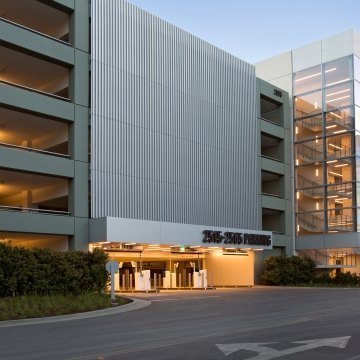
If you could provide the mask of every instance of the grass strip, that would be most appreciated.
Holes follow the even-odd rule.
[[[52,316],[62,315],[97,310],[111,307],[115,305],[110,300],[109,294],[93,293],[88,292],[80,295],[60,295],[38,296],[36,295],[0,298],[0,321],[32,318]],[[117,302],[118,305],[122,305],[130,301],[124,298],[118,297]]]

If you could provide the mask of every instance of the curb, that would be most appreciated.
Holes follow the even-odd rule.
[[[40,318],[25,319],[4,321],[0,321],[0,328],[12,327],[16,326],[31,325],[43,324],[54,323],[66,321],[86,319],[112,315],[119,314],[125,312],[141,309],[150,305],[151,301],[139,299],[135,299],[131,298],[132,302],[127,304],[114,307],[98,310],[80,313]]]

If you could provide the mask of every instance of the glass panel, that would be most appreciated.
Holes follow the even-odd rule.
[[[324,64],[324,86],[329,86],[333,85],[349,80],[353,78],[352,65],[352,58],[353,57],[349,56]]]
[[[302,189],[297,190],[296,196],[297,198],[297,212],[309,212],[316,211],[324,209],[324,195],[325,187],[310,187]],[[312,185],[304,179],[304,181],[300,185],[305,186]]]
[[[327,164],[327,175],[328,183],[330,184],[334,184],[345,182],[352,181],[353,177],[353,159],[351,158],[344,158],[346,159],[328,161]]]
[[[356,210],[357,214],[356,219],[356,231],[359,232],[360,232],[360,210],[358,207]]]
[[[330,185],[327,188],[327,200],[329,204],[334,204],[335,200],[337,201],[335,202],[342,202],[343,206],[349,207],[353,206],[354,202],[353,189],[354,184],[352,182],[348,182],[346,183],[342,183]],[[332,207],[330,206],[328,205],[328,207]]]
[[[310,139],[314,139],[322,136],[322,115],[318,115],[316,116],[300,119],[301,120],[296,120],[295,125],[295,137],[296,141],[300,141]]]
[[[321,66],[320,65],[298,72],[294,73],[294,94],[300,94],[319,89],[321,88]]]
[[[322,98],[321,91],[320,91],[309,94],[295,97],[295,117],[298,118],[307,117],[314,114],[323,112],[322,111]]]
[[[330,88],[325,89],[326,110],[329,111],[342,107],[351,105],[353,103],[352,88],[352,82],[347,82],[340,85],[334,86]]]
[[[324,226],[324,212],[320,211],[319,212],[305,213],[298,213],[297,216],[298,231],[298,235],[303,235],[312,234],[323,233],[325,229]]]
[[[343,232],[350,232],[354,231],[353,212],[353,208],[346,208],[342,206],[342,204],[334,202],[334,207],[326,212],[327,213],[328,227],[328,233]]]
[[[357,178],[360,182],[360,157],[356,156],[355,160],[356,180]],[[360,202],[360,198],[358,196],[358,198]]]
[[[345,133],[347,134],[342,134],[334,136],[328,137],[326,140],[327,158],[328,160],[337,159],[344,157],[348,157],[353,155],[352,152],[352,133]]]
[[[353,107],[339,110],[330,111],[325,114],[326,122],[326,134],[329,135],[333,134],[338,131],[343,132],[347,130],[351,130],[354,128],[354,124]]]
[[[324,157],[323,154],[323,140],[321,139],[315,139],[315,140],[302,143],[298,144],[296,144],[296,165],[301,165],[308,164],[320,161],[322,161]]]
[[[360,83],[358,81],[354,81],[354,99],[355,97],[354,103],[360,105]]]
[[[356,106],[355,107],[355,129],[360,131],[360,107]]]
[[[310,165],[300,166],[296,168],[297,182],[297,187],[298,189],[307,188],[313,188],[318,187],[323,185],[323,166],[318,164],[312,164],[314,165]],[[299,197],[298,195],[297,198]]]
[[[354,78],[359,81],[360,81],[360,59],[356,56],[354,56]]]
[[[360,156],[360,132],[356,131],[355,132],[355,154],[356,156]],[[360,170],[357,174],[357,177],[358,175],[360,180]]]

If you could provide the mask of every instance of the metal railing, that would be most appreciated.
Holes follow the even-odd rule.
[[[61,96],[51,93],[43,91],[29,87],[19,84],[3,80],[0,80],[0,84],[3,84],[15,87],[33,92],[50,97],[60,100],[70,102],[70,99],[66,97]]]
[[[62,157],[66,158],[70,158],[70,155],[58,153],[53,152],[44,150],[36,149],[22,146],[10,144],[8,143],[0,142],[0,146],[11,148],[13,148],[26,151],[31,152],[39,153],[48,155]]]
[[[309,163],[320,161],[323,159],[323,154],[322,150],[317,150],[317,149],[304,144],[298,144],[297,143],[296,148],[297,157],[300,157],[305,161]]]
[[[63,44],[69,46],[71,46],[70,42],[65,41],[60,39],[56,37],[51,36],[47,34],[36,30],[23,25],[0,16],[0,18],[1,20],[10,24],[21,28],[34,33],[45,37]]]
[[[14,206],[8,206],[0,205],[0,211],[22,212],[31,213],[37,213],[44,214],[53,215],[70,216],[70,212],[66,211],[51,210],[47,210],[35,208],[18,207]]]

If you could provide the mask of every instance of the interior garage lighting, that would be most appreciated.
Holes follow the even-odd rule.
[[[326,126],[326,129],[330,129],[338,126],[335,124],[333,125]]]
[[[340,119],[342,119],[342,117],[341,116],[336,114],[332,112],[330,112],[330,114]]]
[[[343,177],[343,175],[332,171],[328,172],[336,176]]]
[[[331,146],[337,149],[341,150],[342,148],[332,143],[329,143],[329,146]]]
[[[347,98],[351,97],[349,96],[351,95],[347,95],[345,96],[329,100],[325,101],[328,103],[335,101],[340,100]]]
[[[295,82],[303,81],[304,80],[315,77],[321,75],[321,72],[317,73],[307,76],[304,77],[299,79],[296,79]],[[325,71],[325,73],[331,72],[336,70],[336,67]]]
[[[326,97],[336,95],[342,93],[350,91],[350,89],[347,89],[339,91],[329,94],[325,95],[328,96]]]
[[[326,85],[329,86],[334,85],[340,83],[344,81],[351,80],[348,78],[344,79],[331,83]]]

